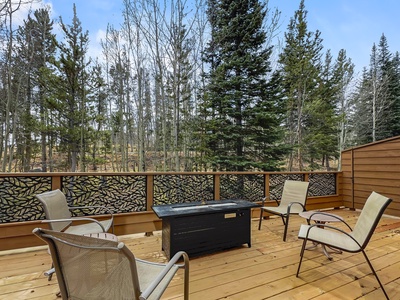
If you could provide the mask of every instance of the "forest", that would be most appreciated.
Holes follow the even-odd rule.
[[[123,24],[117,29],[109,23],[102,45],[102,57],[88,56],[89,34],[82,26],[75,5],[71,8],[74,16],[69,24],[60,17],[52,20],[50,8],[46,7],[30,12],[21,26],[16,26],[14,19],[22,5],[34,0],[5,0],[0,7],[0,172],[60,171],[79,172],[109,171],[114,172],[177,171],[291,171],[340,170],[340,154],[343,149],[400,135],[400,55],[389,51],[389,43],[383,33],[371,47],[370,62],[359,75],[355,74],[355,66],[342,48],[336,58],[323,45],[322,32],[308,30],[306,2],[302,0],[286,28],[280,28],[280,9],[268,7],[268,0],[194,0],[189,3],[185,0],[123,0]],[[285,31],[282,44],[273,44],[279,31]],[[62,37],[55,34],[55,25],[61,27]]]

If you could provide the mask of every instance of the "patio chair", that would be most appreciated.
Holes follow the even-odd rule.
[[[288,230],[289,218],[291,214],[298,214],[301,212],[306,210],[306,204],[309,182],[302,181],[298,181],[286,180],[284,184],[282,195],[280,201],[275,200],[277,203],[278,207],[265,207],[264,204],[267,197],[263,198],[262,201],[259,224],[259,230],[260,230],[264,212],[267,212],[278,215],[282,218],[283,223],[285,227],[284,228],[283,241],[286,241],[287,231]]]
[[[68,233],[83,235],[81,234],[93,233],[106,232],[111,228],[112,232],[114,232],[112,212],[106,207],[100,206],[81,206],[69,207],[65,196],[59,189],[55,190],[46,192],[36,195],[36,198],[40,201],[43,206],[46,217],[46,220],[42,221],[49,224],[50,229],[57,231],[64,231]],[[85,217],[72,217],[71,211],[76,210],[86,210],[88,209],[101,209],[106,210],[110,217],[105,220],[99,221],[93,218]],[[71,224],[75,221],[84,221],[84,224]]]
[[[368,243],[383,213],[392,200],[373,191],[368,198],[352,231],[351,228],[345,221],[341,220],[351,231],[347,232],[339,228],[325,224],[322,229],[318,224],[310,225],[301,225],[298,237],[304,240],[301,248],[300,259],[296,276],[298,277],[307,241],[318,243],[343,251],[353,253],[362,252],[369,266],[377,280],[381,288],[387,299],[389,298],[385,290],[364,250]]]
[[[162,264],[136,259],[132,252],[121,242],[106,240],[37,228],[32,232],[46,242],[49,246],[56,272],[62,299],[83,299],[87,300],[110,299],[159,299],[175,275],[179,268],[184,268],[184,299],[188,300],[189,290],[189,259],[187,254],[182,251],[175,254],[167,264]],[[183,263],[176,263],[183,257]]]
[[[36,195],[36,198],[42,203],[47,220],[41,221],[44,223],[49,223],[50,230],[59,231],[63,231],[68,233],[81,235],[86,234],[92,234],[106,232],[110,230],[114,233],[113,217],[112,212],[105,207],[99,206],[69,207],[65,196],[59,189],[46,192]],[[87,217],[72,217],[71,211],[76,210],[95,209],[100,208],[107,211],[110,217],[105,220],[99,221],[95,219]],[[54,270],[53,265],[50,270],[43,273],[47,276],[49,281],[51,280]],[[72,224],[76,221],[80,221],[84,224]]]

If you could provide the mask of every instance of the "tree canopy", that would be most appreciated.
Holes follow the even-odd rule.
[[[306,2],[301,0],[286,29],[280,28],[280,11],[268,8],[268,2],[255,0],[197,0],[190,7],[186,1],[124,0],[124,22],[117,31],[110,23],[101,44],[103,52],[97,57],[89,57],[89,33],[82,26],[74,4],[71,25],[61,18],[51,21],[49,8],[31,11],[21,26],[16,27],[13,22],[22,2],[6,1],[0,12],[1,47],[0,52],[0,159],[2,172],[27,171],[37,169],[44,171],[150,171],[227,171],[328,170],[339,167],[340,151],[348,147],[400,135],[400,53],[390,51],[389,42],[384,34],[371,47],[370,66],[365,66],[361,75],[355,74],[355,66],[342,48],[335,57],[323,44],[323,31],[308,29]],[[282,46],[274,42],[279,30],[284,30],[284,40]],[[62,30],[55,35],[56,25]]]

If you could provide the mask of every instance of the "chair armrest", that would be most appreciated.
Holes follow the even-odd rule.
[[[300,205],[303,209],[304,212],[306,210],[304,205],[302,203],[298,202],[290,202],[287,208],[287,214],[290,214],[290,212],[292,205]]]
[[[103,232],[107,232],[106,231],[103,225],[98,221],[92,218],[80,217],[73,217],[75,218],[60,219],[46,220],[42,220],[41,223],[48,223],[63,222],[67,222],[72,221],[70,222],[79,221],[84,221],[93,222],[99,225],[101,228]]]
[[[319,215],[317,214],[324,215],[334,218],[343,223],[352,231],[352,229],[350,225],[341,218],[336,215],[328,213],[322,212],[316,212],[310,215],[310,221],[314,215]],[[324,226],[328,226],[326,225],[324,224]]]
[[[82,210],[87,209],[93,209],[100,208],[106,210],[108,214],[110,214],[113,219],[113,214],[111,210],[108,207],[104,206],[71,206],[69,207],[68,207],[70,211],[72,211],[76,209]]]
[[[165,266],[163,270],[159,273],[155,280],[142,292],[139,298],[140,299],[144,299],[142,300],[148,299],[151,294],[157,287],[161,282],[166,275],[181,257],[183,257],[184,261],[183,265],[178,265],[180,268],[185,267],[185,273],[184,277],[185,283],[185,296],[188,296],[189,264],[189,258],[186,252],[182,251],[178,251]],[[138,259],[135,260],[137,260],[145,262],[150,264],[163,265],[165,264],[152,263],[147,261],[146,261]]]
[[[327,228],[332,229],[330,230],[338,231],[343,234],[347,236],[353,240],[360,248],[361,249],[362,247],[356,239],[351,235],[347,232],[341,229],[334,226],[329,225],[325,224],[324,225],[324,230]],[[319,228],[322,225],[320,224],[312,224],[314,225],[309,225],[309,227],[307,231],[306,238],[307,240],[308,238],[308,236],[311,229],[315,227]],[[346,225],[348,224],[344,222]],[[318,242],[317,240],[316,242]]]

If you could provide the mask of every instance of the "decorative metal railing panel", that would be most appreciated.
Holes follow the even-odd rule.
[[[120,174],[109,174],[105,175],[97,174],[80,174],[64,176],[63,174],[42,174],[42,176],[8,176],[4,174],[0,174],[0,223],[18,222],[44,219],[44,213],[40,203],[34,195],[53,189],[54,182],[61,183],[61,190],[65,193],[69,206],[106,206],[115,213],[122,213],[146,211],[148,205],[158,205],[176,203],[214,200],[218,194],[220,199],[244,199],[250,201],[260,201],[264,194],[264,190],[267,185],[264,179],[269,178],[269,193],[271,199],[280,199],[285,180],[303,180],[307,178],[310,183],[308,196],[323,196],[336,195],[336,173],[302,173],[256,173],[236,174],[230,173],[168,174],[162,173]],[[85,211],[85,214],[104,214],[102,210]],[[148,189],[153,194],[147,194]]]
[[[309,186],[308,196],[319,196],[334,195],[337,193],[336,188],[336,174],[332,173],[326,173],[328,174],[322,173],[317,173],[313,174],[309,174],[309,179],[308,179],[310,183]]]
[[[36,194],[51,190],[51,177],[16,176],[18,177],[0,177],[0,223],[7,223],[23,221],[39,220],[44,218],[44,213],[41,204],[35,197]]]
[[[263,174],[222,174],[220,177],[220,199],[241,199],[253,202],[257,201],[261,201],[264,194],[264,186],[265,186]]]
[[[154,175],[154,188],[153,201],[154,205],[171,204],[206,200],[204,201],[214,200],[214,176],[210,174],[188,175]]]
[[[131,176],[119,175],[113,176],[66,176],[62,178],[62,190],[66,196],[67,200],[69,206],[105,206],[114,213],[120,213],[146,211],[146,176],[135,175]],[[101,214],[107,212],[101,209],[94,209],[96,210],[82,212],[85,215]]]

